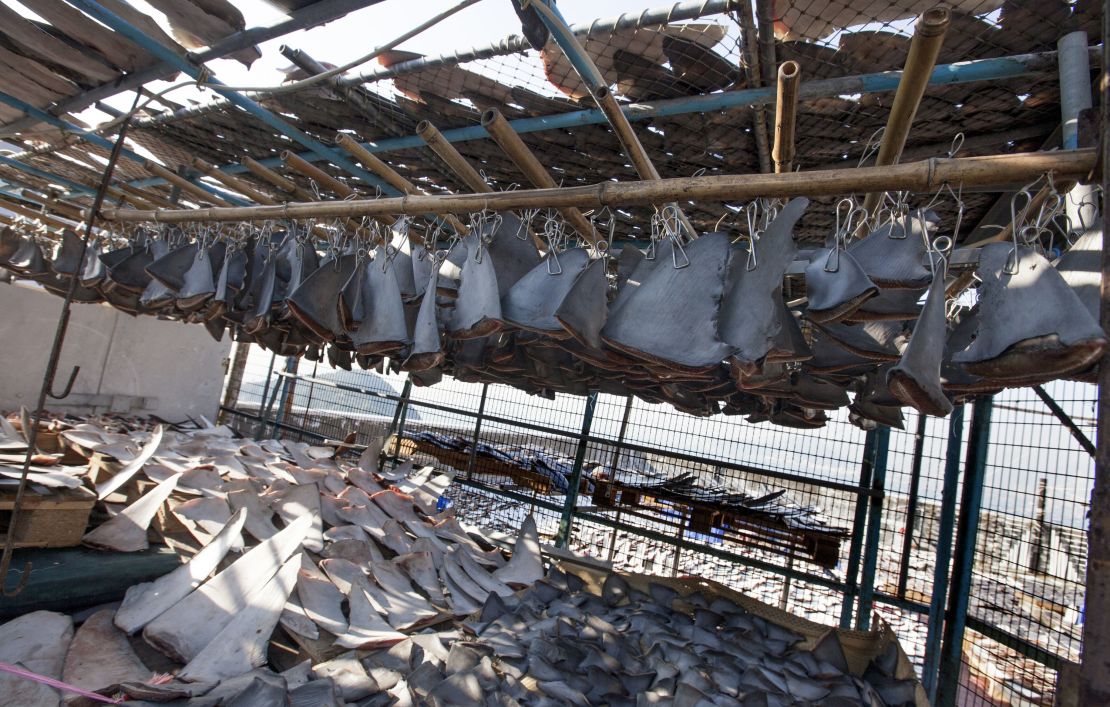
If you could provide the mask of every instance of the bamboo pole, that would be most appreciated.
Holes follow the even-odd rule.
[[[359,196],[358,192],[348,185],[290,151],[286,150],[281,153],[281,158],[286,166],[321,185],[341,198],[346,199]],[[385,226],[391,228],[392,222],[386,215],[376,215],[375,219]],[[363,230],[360,224],[348,219],[348,226],[359,232]]]
[[[171,201],[149,190],[138,188],[126,183],[121,182],[117,191],[121,193],[122,198],[128,199],[137,206],[141,203],[151,204],[165,208],[175,208],[178,206]]]
[[[142,164],[148,171],[190,194],[202,202],[212,203],[222,207],[229,207],[230,203],[219,197],[209,193],[200,187],[170,170],[149,160]]]
[[[71,224],[62,221],[48,214],[38,212],[33,209],[24,206],[5,197],[0,197],[0,207],[28,218],[40,221],[50,227],[59,229],[74,228]],[[83,213],[88,210],[82,210]]]
[[[21,192],[31,200],[39,202],[51,210],[60,214],[65,218],[78,222],[83,221],[83,211],[81,206],[61,201],[51,196],[37,192],[33,190],[24,188]]]
[[[657,180],[661,178],[642,144],[593,61],[580,42],[560,15],[541,0],[530,0],[522,3],[522,7],[533,7],[550,31],[554,39],[590,90],[595,101],[614,131],[641,180]],[[676,203],[667,204],[674,207],[691,240],[699,235],[683,211]]]
[[[289,168],[316,182],[320,186],[329,190],[341,198],[347,198],[357,195],[356,191],[348,185],[290,151],[286,150],[282,152],[280,156],[284,164]]]
[[[362,165],[376,174],[393,187],[405,194],[425,194],[421,190],[379,158],[365,149],[356,141],[349,136],[341,133],[336,137],[336,144],[344,149]],[[469,234],[469,227],[452,214],[447,214],[443,220],[461,235]]]
[[[651,204],[683,199],[721,201],[804,196],[834,196],[855,192],[884,191],[933,192],[945,183],[1002,190],[1022,186],[1051,171],[1057,184],[1087,179],[1095,166],[1096,157],[1094,148],[1071,150],[960,158],[936,158],[891,166],[838,169],[802,173],[721,175],[629,182],[606,181],[593,185],[474,194],[457,194],[437,196],[409,195],[389,198],[285,204],[281,206],[237,207],[157,211],[104,209],[104,219],[122,221],[199,221],[232,221],[258,219],[440,213],[472,213],[486,209],[501,210],[568,207],[589,208]]]
[[[318,202],[321,200],[316,195],[301,187],[294,181],[268,168],[251,158],[245,158],[242,163],[251,172],[264,181],[268,182],[301,202]],[[348,220],[345,225],[356,231],[360,231],[361,227],[355,222]]]
[[[476,170],[441,133],[430,121],[424,120],[418,124],[416,130],[417,134],[440,159],[475,193],[490,193],[494,191]]]
[[[493,189],[470,163],[450,142],[446,140],[435,126],[428,121],[424,120],[417,125],[416,131],[418,135],[436,155],[440,157],[457,176],[474,192],[478,194],[494,193]],[[529,229],[530,234],[534,243],[538,249],[545,250],[548,246],[542,239]]]
[[[196,156],[192,163],[194,168],[220,182],[226,187],[263,205],[274,205],[278,203],[275,198],[256,189],[244,180],[233,175],[222,172],[213,165]],[[313,225],[313,232],[319,237],[325,239],[330,237],[328,231],[319,226]]]
[[[526,177],[536,188],[554,188],[558,185],[544,166],[513,129],[498,110],[494,108],[484,112],[480,123]],[[576,208],[564,208],[559,211],[577,232],[592,245],[603,249],[609,245],[598,234],[590,221]]]
[[[795,132],[798,97],[798,88],[800,81],[800,68],[796,61],[787,61],[780,65],[778,72],[774,147],[772,154],[776,173],[792,172],[795,153]]]
[[[904,68],[882,138],[875,166],[895,165],[899,160],[915,116],[933,71],[949,25],[950,17],[948,9],[942,6],[936,6],[924,12],[917,22]],[[868,193],[865,198],[864,206],[868,213],[874,212],[882,193]]]

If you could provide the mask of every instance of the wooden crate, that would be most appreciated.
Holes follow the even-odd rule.
[[[25,493],[15,533],[15,547],[54,548],[70,547],[79,545],[87,527],[91,511],[96,501],[96,495],[82,487],[72,489],[62,489],[46,494]],[[15,491],[0,493],[0,542],[6,541],[6,533],[11,531],[10,524],[15,498]]]

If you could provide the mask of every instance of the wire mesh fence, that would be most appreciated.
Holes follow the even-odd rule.
[[[893,628],[918,670],[936,669],[941,651],[928,658],[930,606],[935,594],[962,592],[967,598],[966,629],[960,650],[946,649],[958,663],[961,705],[1051,704],[1060,666],[1079,657],[1085,563],[1085,519],[1094,463],[1079,437],[1094,434],[1094,386],[1064,381],[1046,386],[1043,392],[1067,417],[1060,419],[1034,389],[1008,390],[994,398],[977,524],[964,527],[967,497],[962,481],[975,416],[941,419],[908,415],[904,430],[890,430],[883,454],[877,454],[877,436],[865,434],[836,413],[826,429],[780,431],[726,417],[696,418],[663,406],[616,396],[538,398],[505,386],[468,384],[449,379],[428,389],[407,385],[404,375],[373,371],[341,371],[301,360],[297,373],[287,372],[287,362],[252,346],[236,395],[223,410],[242,434],[341,440],[353,432],[355,445],[385,434],[412,439],[426,433],[460,436],[472,445],[449,464],[416,449],[415,460],[455,469],[457,482],[446,495],[457,516],[476,526],[512,534],[531,512],[545,540],[627,571],[664,575],[693,575],[712,579],[803,616],[831,625],[857,625],[872,611]],[[719,483],[754,496],[778,495],[776,509],[783,515],[801,508],[843,533],[819,556],[812,543],[767,520],[699,516],[699,506],[638,489],[634,480],[688,476],[705,488]],[[510,473],[470,449],[528,450],[562,463],[563,480]],[[966,588],[959,584],[957,562],[943,572],[944,585],[934,585],[939,538],[948,538],[950,555],[962,543],[974,548]],[[951,466],[956,472],[946,493],[946,469]]]

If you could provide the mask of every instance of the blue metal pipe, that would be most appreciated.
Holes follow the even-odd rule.
[[[890,427],[880,426],[875,432],[874,456],[871,487],[873,492],[869,502],[867,533],[864,550],[858,610],[856,617],[856,629],[869,631],[871,614],[874,603],[874,584],[878,558],[881,533],[883,504],[889,447]]]
[[[222,84],[213,75],[208,75],[205,82],[226,96],[232,103],[259,119],[288,138],[307,148],[319,158],[331,162],[368,184],[381,188],[384,193],[399,197],[399,192],[381,180],[357,166],[336,150],[329,148],[237,91],[221,89]],[[179,69],[195,79],[202,76],[201,69],[161,44],[93,0],[72,0],[72,4],[133,42],[160,60]]]
[[[0,102],[20,110],[32,117],[47,124],[51,125],[105,149],[112,149],[113,143],[94,132],[84,130],[77,126],[61,119],[6,93],[0,92]],[[190,180],[209,193],[224,199],[236,205],[249,206],[249,202],[221,192],[198,180]],[[146,159],[124,146],[121,151],[121,155],[140,164],[145,164]]]
[[[64,177],[60,176],[6,156],[0,155],[0,163],[56,184],[64,185],[82,194],[93,194],[94,190],[84,185]]]
[[[953,533],[956,513],[956,499],[959,481],[964,420],[964,405],[957,405],[949,417],[949,428],[938,530],[932,591],[928,620],[922,679],[926,691],[932,701],[936,693],[937,674],[944,619],[944,611],[948,594]]]
[[[955,707],[958,690],[973,566],[977,539],[990,432],[990,426],[993,398],[985,395],[975,399],[970,428],[955,554],[953,561],[952,588],[943,634],[935,699],[936,707]]]
[[[592,92],[603,86],[607,85],[604,78],[587,54],[581,51],[581,46],[555,4],[554,0],[531,0],[532,4],[542,4],[551,10],[557,19],[554,21],[538,8],[535,13],[545,25],[558,45],[584,82]],[[512,0],[517,3],[522,0]]]

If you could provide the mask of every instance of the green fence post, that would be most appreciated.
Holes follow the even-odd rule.
[[[882,515],[888,454],[890,429],[886,426],[881,426],[875,430],[874,456],[873,460],[871,489],[873,493],[870,497],[866,540],[863,557],[863,565],[856,624],[857,630],[868,630],[870,625],[870,617],[873,607],[874,583],[881,537]]]
[[[952,540],[956,511],[956,496],[959,482],[960,458],[963,436],[964,405],[956,405],[950,416],[948,440],[939,520],[932,591],[928,621],[922,676],[923,685],[931,700],[935,698],[938,664],[944,620],[944,610],[949,586]]]
[[[868,504],[864,489],[870,489],[876,445],[876,429],[866,431],[857,494],[847,566],[845,573],[845,586],[840,619],[840,628],[850,629],[854,599],[858,591],[858,576]]]
[[[568,488],[558,530],[555,541],[556,546],[560,548],[566,548],[571,535],[585,455],[588,443],[588,439],[597,402],[597,391],[590,393],[587,397],[582,419],[582,424],[571,477],[568,481]]]
[[[954,707],[959,689],[959,680],[972,574],[977,538],[990,434],[990,424],[993,400],[990,396],[979,396],[975,401],[970,428],[955,554],[953,560],[953,577],[940,654],[939,671],[935,703],[937,707]]]
[[[905,598],[909,571],[910,558],[915,531],[916,519],[919,502],[919,494],[927,419],[926,415],[918,412],[918,423],[915,435],[908,503],[906,510],[906,522],[899,568],[898,582],[896,596],[900,599]]]
[[[488,390],[488,383],[483,383],[479,405],[475,421],[475,425],[471,448],[466,471],[466,478],[470,480],[473,474],[473,470],[476,463],[477,447],[479,440]]]
[[[401,395],[401,400],[395,418],[396,422],[394,450],[392,456],[392,460],[395,465],[398,460],[400,451],[401,441],[404,431],[412,385],[411,378],[406,378]]]

